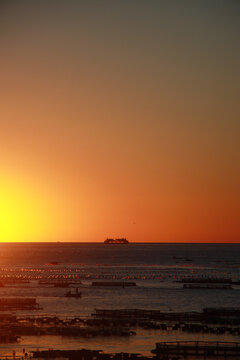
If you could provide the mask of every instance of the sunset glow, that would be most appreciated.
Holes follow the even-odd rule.
[[[0,241],[32,241],[32,239],[40,240],[51,234],[52,226],[55,226],[51,217],[51,213],[49,210],[49,204],[47,204],[40,193],[34,191],[27,182],[22,184],[15,179],[1,177],[0,184],[0,196],[1,200],[0,205]]]
[[[92,241],[103,242],[106,237],[126,237],[132,242],[240,242],[240,229],[238,216],[240,212],[239,123],[239,52],[236,46],[239,40],[240,28],[232,1],[216,6],[201,1],[197,7],[192,3],[176,2],[177,12],[166,2],[152,2],[150,7],[145,1],[101,1],[92,6],[86,1],[59,2],[54,0],[47,2],[22,0],[1,3],[1,52],[0,63],[1,79],[0,136],[0,241]]]

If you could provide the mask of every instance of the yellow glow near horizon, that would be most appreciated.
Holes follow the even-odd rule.
[[[0,179],[0,241],[3,242],[30,241],[36,240],[41,242],[41,237],[51,234],[51,222],[52,220],[50,212],[48,209],[48,204],[44,201],[44,197],[36,191],[28,184],[22,184],[19,180],[15,180],[2,176]]]

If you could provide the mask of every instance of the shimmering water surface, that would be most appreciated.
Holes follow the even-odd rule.
[[[198,311],[211,306],[224,306],[233,307],[240,306],[240,286],[234,285],[232,290],[190,290],[182,288],[182,284],[175,281],[187,277],[210,277],[231,278],[238,281],[240,277],[240,244],[147,244],[107,245],[96,243],[55,243],[45,244],[0,244],[0,275],[5,277],[12,276],[20,276],[31,280],[30,284],[10,285],[0,288],[0,297],[18,296],[35,297],[43,309],[35,311],[23,311],[16,314],[55,314],[63,318],[71,316],[86,317],[93,313],[95,308],[131,308],[154,309],[169,311]],[[168,332],[137,329],[137,336],[129,338],[119,338],[114,337],[85,339],[81,338],[47,337],[25,337],[20,344],[8,345],[0,344],[0,354],[6,354],[13,349],[20,352],[22,348],[33,350],[39,348],[77,349],[83,347],[91,349],[100,349],[113,352],[122,351],[136,352],[148,354],[155,346],[155,341],[168,340],[193,339],[197,340],[206,339],[206,335],[196,335],[184,334],[177,332]],[[37,281],[42,278],[47,279],[79,279],[82,283],[81,287],[82,299],[65,298],[66,289],[40,286]],[[92,280],[116,280],[135,281],[138,286],[127,288],[98,288],[90,286]],[[228,340],[239,341],[237,336],[223,335],[220,340]],[[207,335],[207,338],[220,339],[215,335]]]

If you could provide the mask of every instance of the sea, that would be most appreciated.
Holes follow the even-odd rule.
[[[234,285],[232,290],[225,290],[183,289],[182,279],[199,277],[204,278],[218,278],[225,279],[230,278],[234,281],[240,280],[240,244],[153,243],[107,244],[99,243],[0,243],[0,276],[4,278],[19,277],[30,281],[29,283],[9,284],[0,288],[0,297],[35,297],[41,309],[28,311],[15,311],[16,316],[44,316],[55,315],[63,319],[68,319],[72,317],[88,318],[98,309],[151,309],[165,311],[180,312],[201,311],[207,307],[240,307],[240,285]],[[195,340],[232,341],[240,341],[239,336],[228,334],[223,335],[205,334],[188,334],[177,331],[136,329],[136,336],[126,337],[94,337],[90,338],[51,336],[24,336],[18,344],[0,344],[0,356],[8,355],[12,353],[21,354],[23,350],[28,351],[48,349],[84,349],[101,350],[112,353],[121,352],[129,352],[150,355],[157,341]],[[41,285],[37,282],[42,279],[51,281],[64,280],[82,281],[79,289],[82,294],[82,298],[69,298],[65,297],[67,289],[51,287],[47,285]],[[136,282],[137,286],[120,288],[112,287],[95,287],[91,285],[93,281],[127,281]]]

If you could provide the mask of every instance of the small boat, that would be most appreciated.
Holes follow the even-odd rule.
[[[81,296],[81,292],[78,291],[78,287],[76,287],[76,292],[74,293],[70,291],[68,291],[65,295],[65,297],[78,298],[82,297]]]

